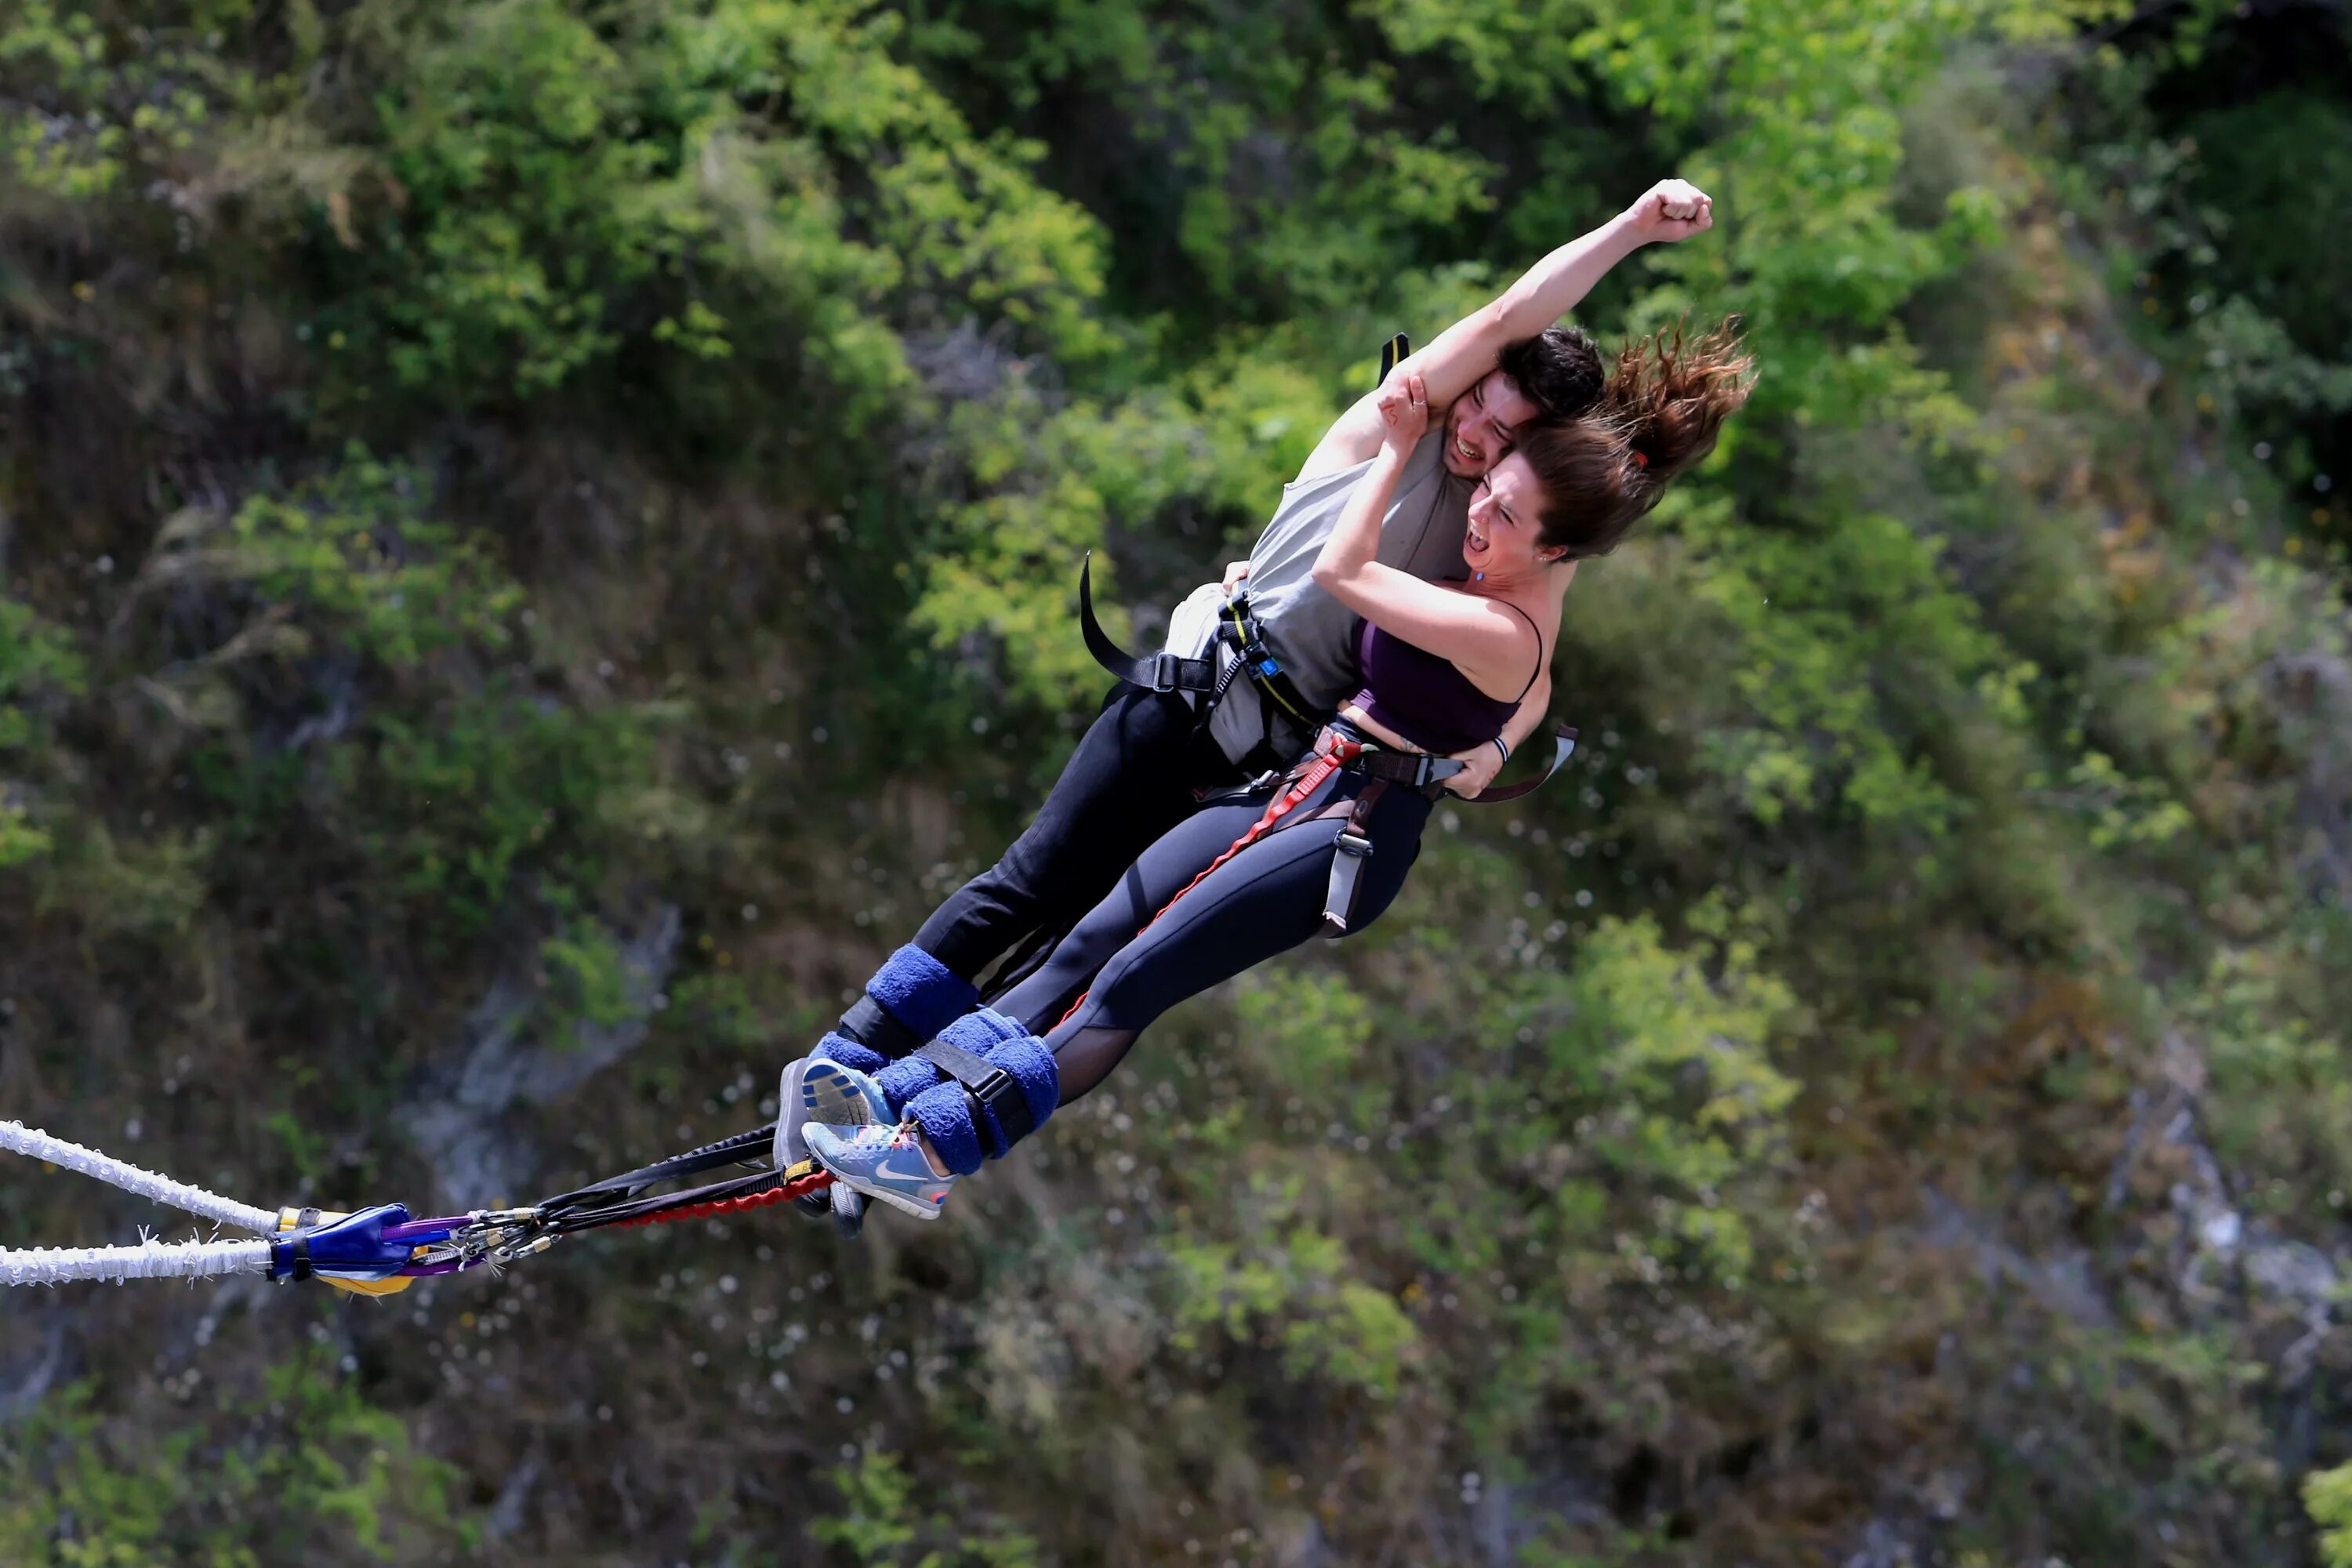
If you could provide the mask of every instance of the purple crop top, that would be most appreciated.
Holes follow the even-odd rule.
[[[1357,647],[1364,685],[1349,701],[1383,728],[1435,755],[1452,755],[1497,738],[1543,668],[1541,635],[1538,628],[1538,660],[1520,695],[1506,701],[1485,695],[1450,661],[1391,635],[1365,620],[1359,629]],[[1525,612],[1507,604],[1508,607],[1536,626]]]

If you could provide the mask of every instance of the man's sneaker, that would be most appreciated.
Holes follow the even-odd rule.
[[[810,1156],[803,1131],[809,1123],[851,1126],[892,1120],[884,1092],[870,1076],[829,1059],[804,1057],[786,1066],[780,1084],[778,1130],[773,1150],[774,1167],[781,1171]]]
[[[813,1155],[841,1183],[925,1220],[936,1218],[957,1177],[934,1173],[912,1125],[890,1126],[876,1122],[856,1127],[810,1123],[805,1133]]]

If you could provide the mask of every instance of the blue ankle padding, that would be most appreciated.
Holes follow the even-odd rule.
[[[878,1052],[837,1032],[831,1032],[826,1035],[812,1054],[815,1058],[831,1060],[871,1075],[878,1074],[891,1063]]]
[[[991,1063],[1011,1076],[1021,1089],[1033,1121],[1032,1131],[1044,1126],[1058,1104],[1058,1075],[1055,1056],[1042,1040],[1024,1032],[982,1053]],[[992,1112],[984,1115],[983,1138],[991,1158],[1002,1158],[1012,1146]]]
[[[967,1099],[957,1085],[935,1085],[907,1100],[902,1113],[919,1126],[940,1160],[954,1175],[969,1175],[979,1170],[982,1160],[982,1149]]]
[[[901,1113],[916,1121],[950,1171],[959,1175],[977,1171],[983,1158],[1002,1158],[1012,1146],[995,1115],[988,1112],[975,1126],[971,1100],[961,1086],[924,1058],[911,1058],[892,1065],[877,1081],[895,1079],[898,1087],[907,1089]],[[1042,1126],[1058,1104],[1058,1075],[1052,1051],[1007,1016],[984,1007],[957,1021],[940,1037],[974,1053],[1006,1072],[1021,1089],[1035,1126]]]
[[[1022,1036],[1022,1027],[1000,1013],[983,1008],[954,1019],[938,1037],[984,1058],[999,1041]],[[901,1110],[906,1103],[923,1091],[948,1080],[948,1075],[926,1058],[909,1055],[874,1073],[894,1111]]]
[[[865,991],[910,1030],[926,1039],[934,1038],[978,1003],[977,989],[921,949],[909,943],[896,951],[866,984]]]

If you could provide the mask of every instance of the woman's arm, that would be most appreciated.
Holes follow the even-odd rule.
[[[1428,403],[1420,377],[1407,374],[1395,390],[1384,388],[1376,405],[1385,437],[1365,477],[1355,485],[1312,570],[1313,582],[1381,630],[1455,664],[1483,689],[1487,676],[1500,685],[1514,666],[1524,668],[1527,658],[1526,622],[1497,603],[1433,585],[1376,561],[1381,522],[1406,460],[1428,426]]]
[[[1633,251],[1650,242],[1679,240],[1711,227],[1711,198],[1685,181],[1671,178],[1655,184],[1621,216],[1543,258],[1500,296],[1395,366],[1389,380],[1409,373],[1422,375],[1433,407],[1445,408],[1494,369],[1505,347],[1541,332],[1575,307],[1599,280]],[[1300,472],[1301,480],[1361,462],[1379,447],[1384,431],[1376,410],[1377,391],[1360,399],[1335,422]]]

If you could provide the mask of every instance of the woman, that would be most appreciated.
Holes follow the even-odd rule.
[[[1269,802],[1263,796],[1203,809],[1155,842],[1036,970],[997,1003],[1002,1013],[1044,1037],[1065,1104],[1100,1083],[1148,1025],[1168,1007],[1328,928],[1359,931],[1381,916],[1402,887],[1441,782],[1430,760],[1501,741],[1504,725],[1547,668],[1576,560],[1609,552],[1677,475],[1711,448],[1722,421],[1746,399],[1750,363],[1729,323],[1685,343],[1679,331],[1623,349],[1595,411],[1570,423],[1531,428],[1477,486],[1463,550],[1468,582],[1433,584],[1375,560],[1382,515],[1431,416],[1423,379],[1405,366],[1380,392],[1382,446],[1316,562],[1314,582],[1363,618],[1358,643],[1364,684]],[[808,1126],[807,1146],[840,1183],[922,1217],[935,1217],[964,1160],[941,1157],[929,1118],[890,1126],[887,1096],[848,1068],[822,1063],[877,1109],[873,1124]],[[1058,1020],[1033,1015],[1053,1010],[1090,975],[1092,984]],[[1020,1134],[998,1129],[996,1152]]]

